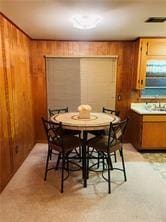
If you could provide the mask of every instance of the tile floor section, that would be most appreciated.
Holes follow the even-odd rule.
[[[146,159],[150,162],[152,166],[155,171],[159,172],[160,176],[164,179],[166,180],[166,152],[148,152],[144,153],[141,153],[145,159]]]

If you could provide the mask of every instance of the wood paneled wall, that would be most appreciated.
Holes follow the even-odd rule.
[[[35,135],[36,141],[41,141],[45,138],[41,121],[41,116],[46,116],[46,89],[45,56],[97,56],[118,55],[117,85],[117,97],[120,96],[120,100],[116,100],[116,108],[121,111],[121,115],[122,117],[126,116],[130,106],[130,102],[132,98],[133,78],[134,61],[135,49],[135,42],[131,41],[127,41],[99,42],[87,42],[65,41],[43,41],[33,40],[31,44],[31,60],[33,83],[33,105],[34,111],[35,131]],[[134,98],[135,100],[135,93]]]
[[[0,181],[1,189],[5,186],[8,181],[23,161],[29,152],[32,148],[34,143],[34,124],[33,120],[32,99],[32,78],[30,70],[30,39],[23,33],[12,24],[5,18],[0,14],[0,25],[1,29],[0,44],[0,90],[1,90],[0,97],[0,143],[1,159],[0,163],[1,167]]]
[[[2,18],[0,18],[0,25],[1,29],[0,34],[0,190],[2,189],[7,182],[10,176],[13,169],[12,155],[12,151],[10,141],[10,128],[9,121],[6,121],[10,119],[9,116],[8,109],[9,105],[7,101],[7,92],[6,83],[5,68],[3,56],[2,36],[2,27],[3,23],[2,22]],[[5,170],[6,177],[4,174],[4,168]]]

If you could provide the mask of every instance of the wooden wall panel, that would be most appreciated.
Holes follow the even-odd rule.
[[[1,98],[2,105],[1,114],[2,119],[1,120],[2,125],[0,127],[3,132],[1,136],[1,143],[4,144],[2,150],[2,164],[3,188],[9,179],[9,167],[11,176],[16,171],[34,145],[34,124],[33,120],[32,99],[32,81],[30,69],[30,39],[23,33],[7,20],[7,19],[0,15],[1,17],[1,45],[2,59],[1,70],[2,72],[0,82],[2,91]]]
[[[2,32],[2,28],[0,30],[0,192],[2,189],[8,181],[12,174],[13,168],[13,160],[12,153],[11,140],[10,136],[11,134],[10,125],[10,121],[8,109],[9,105],[7,101],[7,84],[5,72],[5,62],[3,58],[4,54],[3,45],[3,41],[2,37],[3,33]],[[2,21],[2,17],[0,17],[0,26],[1,28],[3,26]],[[5,173],[4,171],[5,168]]]
[[[121,111],[121,117],[125,117],[129,109],[130,103],[131,91],[133,87],[133,75],[134,53],[135,47],[134,42],[130,41],[124,42],[125,41],[105,42],[88,42],[66,41],[45,41],[33,40],[31,44],[31,60],[33,83],[33,106],[34,110],[35,132],[35,137],[37,141],[41,141],[45,138],[44,135],[43,127],[41,123],[41,116],[46,116],[46,87],[45,64],[45,60],[44,56],[48,55],[59,56],[92,56],[117,55],[118,57],[117,84],[117,96],[120,95],[121,99],[116,101],[116,108]]]

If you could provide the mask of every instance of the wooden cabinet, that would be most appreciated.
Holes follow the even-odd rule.
[[[143,41],[146,41],[146,49],[147,47],[146,54],[148,56],[152,56],[156,57],[160,56],[158,57],[166,56],[166,39],[148,39]]]
[[[145,88],[146,78],[146,65],[148,60],[155,59],[166,59],[166,38],[161,39],[157,38],[155,39],[151,39],[145,38],[147,39],[140,38],[135,44],[135,63],[136,65],[134,82],[135,80],[135,88],[139,90],[143,89]]]
[[[161,149],[162,150],[166,150],[166,115],[142,115],[137,113],[133,111],[130,111],[130,119],[129,123],[130,139],[131,143],[139,150],[157,150]]]
[[[145,86],[146,70],[146,42],[143,40],[141,39],[136,42],[136,54],[135,59],[136,61],[135,78],[136,83],[135,88],[141,90],[139,89],[143,89]]]

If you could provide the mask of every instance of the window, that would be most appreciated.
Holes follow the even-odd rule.
[[[141,91],[141,97],[166,97],[166,60],[150,60],[147,62],[146,71],[146,80],[145,89]]]
[[[102,107],[105,106],[115,110],[116,86],[116,76],[117,58],[112,57],[99,57],[73,58],[68,57],[64,58],[60,57],[50,58],[48,57],[46,60],[47,87],[47,107],[52,109],[56,108],[60,108],[68,106],[70,111],[77,111],[77,107],[81,104],[89,104],[92,108],[94,112],[101,111]]]

